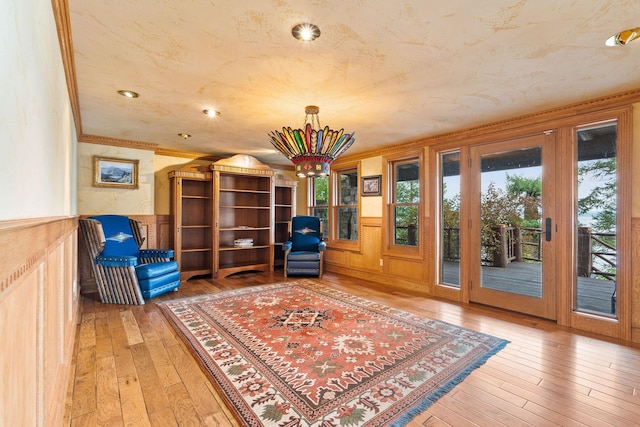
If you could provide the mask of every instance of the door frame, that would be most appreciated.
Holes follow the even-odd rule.
[[[474,208],[471,214],[468,228],[471,253],[469,260],[469,294],[470,302],[474,302],[554,320],[556,319],[555,265],[557,248],[557,229],[555,212],[555,176],[556,138],[554,132],[545,132],[540,134],[530,135],[512,139],[474,145],[470,147],[469,173],[471,180],[470,186],[471,204]],[[534,297],[491,289],[482,286],[481,258],[481,213],[480,209],[481,193],[481,155],[511,151],[536,147],[541,147],[542,189],[542,205],[543,209],[541,220],[548,217],[552,219],[551,241],[541,240],[542,262],[542,298]]]

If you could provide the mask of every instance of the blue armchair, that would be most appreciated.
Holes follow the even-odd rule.
[[[155,249],[140,249],[145,237],[140,223],[125,216],[113,215],[102,215],[79,220],[80,227],[92,265],[100,298],[103,303],[128,304],[144,304],[144,298],[151,298],[171,290],[177,290],[180,285],[180,274],[177,262],[173,261],[173,250]]]
[[[297,216],[292,218],[290,235],[289,240],[283,243],[284,259],[284,276],[295,275],[315,276],[322,277],[323,269],[323,255],[326,248],[326,244],[322,239],[322,224],[320,218],[313,216]]]

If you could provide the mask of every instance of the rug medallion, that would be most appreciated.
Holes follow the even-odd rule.
[[[463,379],[473,370],[506,345],[505,340],[439,321],[421,318],[406,312],[325,286],[311,279],[292,282],[258,286],[162,302],[157,304],[197,357],[200,363],[242,423],[250,426],[307,427],[404,425]]]

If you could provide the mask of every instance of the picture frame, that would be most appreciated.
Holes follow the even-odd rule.
[[[381,175],[374,175],[372,176],[366,176],[362,177],[361,184],[361,196],[377,196],[381,195],[382,188],[381,185]]]
[[[134,160],[117,158],[94,156],[94,180],[93,184],[95,187],[133,189],[138,189],[138,168],[139,160]]]

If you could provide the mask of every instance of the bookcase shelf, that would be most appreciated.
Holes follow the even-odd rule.
[[[203,166],[189,166],[169,173],[171,184],[171,220],[173,233],[171,237],[175,258],[179,265],[182,281],[195,276],[211,274],[213,259],[213,220],[212,216],[213,202],[213,196],[212,173]]]
[[[241,271],[269,271],[273,269],[273,170],[250,156],[237,155],[217,162],[212,165],[214,188],[214,233],[216,244],[214,248],[214,277],[224,277]],[[252,246],[235,247],[234,242],[238,239],[251,239]]]

